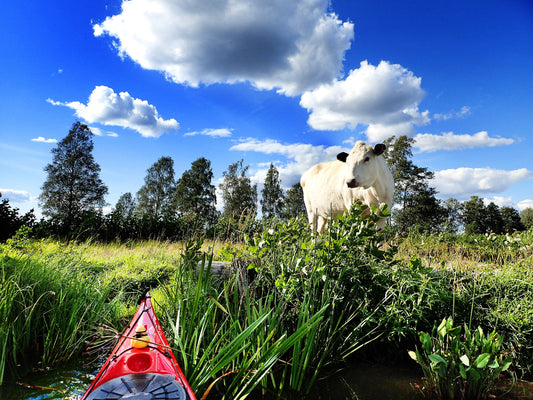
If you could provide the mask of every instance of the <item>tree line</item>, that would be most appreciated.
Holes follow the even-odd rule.
[[[248,166],[241,160],[229,165],[218,188],[223,202],[222,207],[217,207],[216,188],[212,182],[214,176],[210,161],[202,157],[192,162],[191,167],[177,179],[174,169],[174,161],[168,156],[161,157],[147,170],[142,187],[134,194],[130,192],[122,194],[110,213],[104,214],[105,197],[109,190],[99,176],[100,167],[93,157],[93,135],[88,126],[76,121],[67,135],[52,151],[53,161],[44,168],[47,175],[39,198],[44,217],[37,223],[33,210],[21,216],[5,198],[0,204],[0,240],[5,240],[22,226],[31,227],[35,236],[55,236],[81,239],[94,238],[99,240],[162,239],[179,240],[199,234],[224,239],[239,237],[261,229],[272,219],[284,220],[306,215],[302,189],[298,183],[284,192],[277,168],[271,163],[266,176],[259,203],[257,185],[247,176]],[[434,174],[426,168],[416,166],[412,161],[412,147],[414,139],[402,136],[388,138],[386,158],[395,178],[395,192],[390,229],[405,231],[415,229],[426,232],[505,233],[531,228],[533,224],[533,208],[520,212],[510,207],[500,207],[492,203],[486,205],[478,196],[462,203],[455,199],[438,200],[436,190],[429,184]]]

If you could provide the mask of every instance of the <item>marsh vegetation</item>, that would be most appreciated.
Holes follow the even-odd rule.
[[[150,287],[161,320],[175,354],[198,397],[231,399],[251,395],[264,398],[287,397],[292,393],[309,394],[318,381],[361,358],[390,363],[413,363],[407,351],[417,352],[427,379],[419,391],[426,397],[441,395],[438,378],[445,374],[448,387],[473,384],[477,375],[493,377],[497,365],[507,377],[530,379],[533,371],[533,231],[504,235],[412,234],[399,238],[374,231],[375,214],[364,216],[361,208],[353,208],[352,213],[338,220],[323,236],[313,237],[302,218],[276,223],[237,242],[217,242],[200,238],[184,242],[152,241],[118,243],[74,242],[29,239],[24,230],[1,246],[0,379],[12,379],[39,365],[53,367],[70,359],[94,359],[107,350],[135,310],[138,294]],[[232,268],[222,277],[211,273],[212,260],[232,261]],[[463,345],[467,338],[492,345],[489,358],[487,348]],[[447,336],[438,329],[443,320],[451,320]]]

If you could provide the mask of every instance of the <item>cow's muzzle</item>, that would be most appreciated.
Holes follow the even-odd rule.
[[[347,179],[346,182],[347,186],[350,188],[354,188],[358,186],[356,179],[350,179],[352,180]]]

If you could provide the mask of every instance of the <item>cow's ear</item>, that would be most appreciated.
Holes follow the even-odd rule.
[[[346,161],[348,154],[349,153],[343,152],[342,152],[337,155],[337,160],[341,161],[342,162],[346,162]]]
[[[376,144],[374,148],[374,153],[377,155],[381,155],[386,150],[386,146],[384,144],[380,143],[381,144]]]

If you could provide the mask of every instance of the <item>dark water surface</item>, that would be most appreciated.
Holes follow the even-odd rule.
[[[341,400],[410,400],[420,398],[412,386],[416,384],[421,384],[421,371],[414,365],[403,367],[363,363],[358,363],[325,380],[317,382],[310,396],[291,396],[286,400],[326,400],[330,399]],[[99,368],[93,364],[88,366],[78,362],[65,364],[61,368],[33,373],[17,382],[5,382],[0,388],[0,400],[79,400],[82,395],[93,379]],[[527,382],[517,382],[512,393],[499,399],[510,399],[533,400],[533,383]]]
[[[365,364],[362,364],[349,368],[326,380],[318,382],[309,396],[303,396],[291,397],[290,400],[302,399],[309,400],[333,399],[340,400],[347,399],[370,400],[402,400],[415,398],[414,392],[410,386],[411,382],[416,382],[419,376],[418,371],[408,368],[403,368]],[[0,388],[0,400],[78,400],[94,378],[99,367],[87,366],[81,363],[69,363],[61,368],[33,373],[17,382],[6,382]]]

